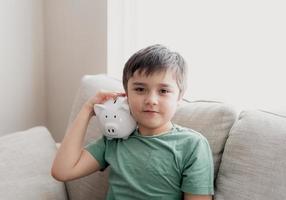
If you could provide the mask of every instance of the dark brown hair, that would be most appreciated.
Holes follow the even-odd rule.
[[[177,84],[180,90],[180,96],[184,95],[187,85],[187,66],[185,61],[183,57],[179,53],[170,51],[167,47],[157,44],[145,48],[140,50],[132,55],[126,63],[123,70],[123,85],[126,92],[127,92],[127,88],[128,80],[133,76],[136,71],[140,74],[143,72],[145,76],[151,75],[156,72],[166,72],[168,69],[173,71],[177,81]]]

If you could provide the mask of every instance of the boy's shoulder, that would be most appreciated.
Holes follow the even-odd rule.
[[[186,127],[176,124],[174,124],[174,129],[176,130],[174,130],[177,136],[180,137],[194,141],[206,140],[205,136],[204,136],[200,133],[190,128]]]

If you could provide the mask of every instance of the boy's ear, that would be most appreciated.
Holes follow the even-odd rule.
[[[128,104],[129,104],[128,98],[129,100],[127,90],[126,92],[126,100]]]
[[[186,99],[182,98],[181,99],[177,101],[177,109],[184,107],[185,103],[189,101],[187,100],[186,102]]]
[[[178,95],[178,102],[182,101],[184,93],[181,91],[180,91]]]

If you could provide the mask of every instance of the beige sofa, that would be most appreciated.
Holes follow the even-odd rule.
[[[202,133],[209,141],[213,153],[215,170],[215,200],[279,200],[286,199],[286,117],[276,114],[257,110],[237,111],[231,106],[223,103],[210,101],[185,101],[179,107],[173,121],[178,124],[189,127]],[[54,180],[50,175],[51,164],[56,151],[56,145],[48,130],[43,127],[36,127],[28,130],[0,137],[0,199],[6,200],[15,199],[39,200],[44,199],[97,200],[104,199],[108,186],[108,169],[77,180],[71,181],[64,184]],[[69,121],[72,121],[84,102],[99,89],[116,90],[122,90],[121,82],[102,74],[102,75],[87,76],[83,77],[82,82],[74,102]],[[101,133],[94,125],[94,119],[92,119],[87,131],[85,143],[100,137]]]

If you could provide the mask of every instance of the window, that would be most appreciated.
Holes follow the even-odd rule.
[[[250,0],[234,1],[220,0],[216,1],[158,0],[154,1],[150,0],[122,0],[118,1],[109,1],[108,12],[109,21],[108,56],[108,71],[111,75],[121,78],[122,69],[125,62],[134,52],[142,48],[155,43],[161,43],[181,53],[185,58],[189,66],[189,86],[185,97],[192,100],[204,99],[222,101],[236,106],[242,109],[257,108],[286,114],[286,96],[285,92],[286,80],[283,73],[286,66],[286,11],[286,3],[277,0],[267,1]]]

